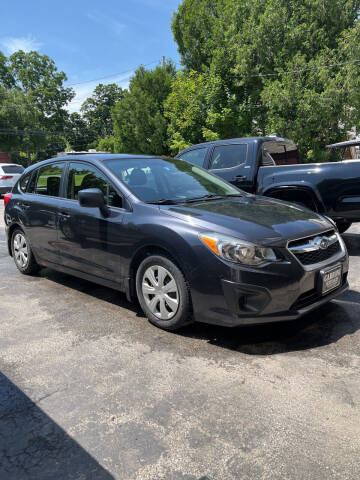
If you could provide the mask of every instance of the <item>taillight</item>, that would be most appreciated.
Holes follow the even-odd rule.
[[[1,177],[0,176],[0,180],[5,180],[13,178],[13,176],[11,175],[5,175]]]
[[[12,193],[8,192],[10,193],[6,193],[4,196],[4,206],[6,206],[8,202],[12,197]]]

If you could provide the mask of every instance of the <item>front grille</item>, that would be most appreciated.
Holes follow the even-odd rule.
[[[288,248],[293,255],[297,258],[302,265],[307,266],[318,264],[329,260],[337,254],[341,252],[342,249],[338,234],[332,231],[323,234],[289,242]]]
[[[340,242],[338,241],[331,245],[325,250],[319,250],[310,252],[298,253],[293,252],[294,254],[303,265],[310,265],[322,262],[327,260],[337,253],[341,250]]]

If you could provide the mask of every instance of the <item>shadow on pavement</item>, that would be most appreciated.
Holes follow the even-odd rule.
[[[333,343],[343,337],[354,333],[360,329],[360,293],[350,290],[341,295],[338,300],[333,301],[298,320],[291,322],[282,322],[263,325],[229,328],[199,323],[192,324],[170,335],[180,335],[184,337],[204,340],[213,345],[248,354],[261,355],[268,355],[309,349],[319,347]],[[106,287],[100,286],[91,282],[47,269],[43,269],[41,274],[50,280],[112,304],[116,306],[131,310],[146,321],[143,313],[138,304],[128,302],[124,294]],[[353,311],[358,307],[358,314]]]
[[[360,329],[360,293],[351,291],[342,295],[338,301],[333,301],[296,321],[290,322],[275,323],[264,325],[240,327],[232,329],[202,324],[194,324],[177,333],[185,336],[205,340],[210,344],[251,355],[269,355],[311,349],[334,343],[344,336],[353,334]],[[354,312],[350,315],[345,305],[347,304],[352,308],[358,308],[358,313]]]
[[[61,480],[70,479],[89,479],[110,480],[115,478],[109,473],[60,427],[48,416],[28,397],[4,375],[0,372],[0,479],[10,480],[34,479],[38,480],[47,479]]]

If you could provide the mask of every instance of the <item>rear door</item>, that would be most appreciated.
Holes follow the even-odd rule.
[[[39,262],[43,261],[47,263],[59,264],[60,260],[58,246],[58,214],[62,201],[61,197],[63,178],[65,167],[65,162],[56,162],[42,166],[35,170],[32,175],[30,181],[26,175],[23,180],[27,185],[20,183],[20,190],[25,191],[18,202],[21,209],[25,227],[32,247]]]
[[[98,170],[95,166],[85,162],[71,162],[68,166],[66,185],[66,200],[59,214],[59,246],[62,264],[68,268],[118,283],[122,282],[122,263],[121,259],[124,233],[123,216],[129,213],[128,203],[113,186],[103,173]],[[78,191],[90,188],[99,188],[104,194],[108,207],[108,215],[106,216],[97,208],[88,208],[80,206],[78,199]]]
[[[248,149],[249,145],[245,143],[236,143],[232,144],[218,144],[213,147],[211,154],[209,169],[211,173],[219,176],[225,180],[244,190],[252,192],[254,185],[254,179],[253,170],[247,161],[249,154]]]

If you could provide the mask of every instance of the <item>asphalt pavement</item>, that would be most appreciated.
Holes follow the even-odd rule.
[[[203,480],[308,480],[357,479],[360,475],[360,226],[355,226],[344,236],[351,256],[350,290],[334,301],[297,322],[235,329],[195,324],[178,333],[170,333],[157,329],[147,322],[138,307],[127,302],[125,296],[113,290],[46,269],[34,277],[21,276],[7,252],[3,226],[3,206],[0,210],[0,480],[36,479]]]

